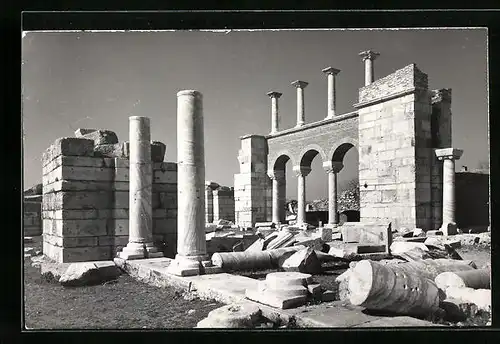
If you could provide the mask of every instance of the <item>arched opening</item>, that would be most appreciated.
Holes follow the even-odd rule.
[[[337,212],[337,217],[334,222],[340,225],[346,222],[359,222],[360,218],[359,207],[359,155],[355,146],[351,143],[341,143],[334,151],[331,158],[332,166],[332,173],[336,174],[330,178],[330,183],[336,183],[336,186],[329,188],[335,194],[330,197],[336,197],[337,203],[333,208],[329,207],[330,212]],[[333,221],[329,220],[330,224]]]
[[[283,154],[276,159],[274,163],[272,172],[270,176],[272,180],[272,221],[275,223],[286,223],[287,204],[286,200],[287,190],[287,170],[292,170],[292,168],[287,168],[287,164],[290,159],[289,155]]]

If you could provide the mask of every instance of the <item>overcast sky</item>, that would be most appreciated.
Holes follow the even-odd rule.
[[[233,175],[239,172],[237,156],[240,145],[239,137],[248,134],[268,134],[270,130],[270,100],[265,93],[271,90],[282,92],[280,100],[281,129],[294,126],[296,119],[296,90],[289,82],[299,79],[310,83],[305,90],[306,122],[318,121],[326,117],[327,81],[322,69],[329,66],[342,70],[337,77],[337,112],[344,113],[354,110],[352,104],[357,102],[358,90],[364,83],[364,66],[357,53],[370,48],[382,54],[375,62],[375,78],[381,78],[411,63],[416,63],[418,68],[429,75],[429,89],[452,88],[453,147],[465,149],[456,169],[464,165],[472,169],[480,162],[488,159],[487,56],[487,31],[483,29],[432,30],[233,31],[229,33],[191,31],[157,32],[29,32],[24,35],[22,46],[22,67],[24,142],[24,189],[41,182],[41,154],[52,142],[61,137],[72,137],[77,128],[101,128],[116,131],[120,141],[128,140],[128,117],[134,115],[151,117],[152,139],[167,144],[166,161],[176,161],[176,92],[185,89],[197,89],[204,95],[206,179],[233,187]],[[307,196],[309,200],[327,197],[327,177],[317,156],[312,163],[313,170],[307,179]],[[345,169],[339,175],[340,184],[357,176],[357,152],[352,148],[345,157]],[[296,197],[297,181],[287,164],[287,197]]]

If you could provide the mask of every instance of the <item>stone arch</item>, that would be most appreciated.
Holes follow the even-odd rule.
[[[301,151],[298,157],[299,166],[310,167],[313,160],[318,154],[322,160],[322,162],[326,161],[326,157],[327,157],[323,150],[319,145],[315,144],[310,144]]]
[[[346,153],[354,146],[357,150],[358,148],[358,140],[351,138],[344,138],[333,145],[329,152],[327,161],[325,158],[325,161],[332,162],[342,162]]]
[[[286,162],[291,161],[293,167],[295,165],[293,157],[288,151],[280,151],[277,155],[276,153],[276,158],[273,158],[270,162],[269,166],[269,170],[275,171],[278,170],[285,170]]]

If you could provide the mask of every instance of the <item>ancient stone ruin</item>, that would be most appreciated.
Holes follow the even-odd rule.
[[[59,281],[65,285],[82,285],[74,281],[93,270],[93,281],[107,278],[98,272],[108,269],[115,278],[119,273],[115,266],[133,277],[160,286],[176,286],[199,296],[236,304],[211,313],[198,327],[250,327],[260,317],[298,323],[304,326],[341,327],[347,324],[341,322],[356,313],[359,323],[348,326],[433,326],[428,320],[442,313],[463,311],[465,304],[476,304],[476,310],[491,311],[489,266],[480,268],[474,262],[465,260],[455,250],[462,242],[452,238],[459,230],[456,223],[455,161],[461,157],[462,150],[453,148],[451,140],[451,89],[428,90],[427,75],[411,64],[383,78],[374,79],[374,61],[380,55],[370,50],[360,54],[365,65],[365,85],[360,88],[354,111],[342,114],[336,108],[335,78],[341,71],[330,66],[322,71],[327,75],[328,95],[326,117],[318,122],[306,123],[305,89],[309,83],[299,80],[292,82],[297,92],[297,122],[295,127],[281,130],[279,127],[278,99],[281,93],[273,91],[267,94],[272,99],[270,134],[241,136],[240,172],[234,176],[234,187],[222,186],[206,179],[203,97],[199,91],[185,90],[177,93],[177,162],[164,162],[166,147],[159,141],[151,141],[149,117],[129,117],[129,142],[120,142],[112,130],[78,129],[74,138],[59,138],[43,153],[43,256],[39,263],[43,272],[51,269],[40,262],[49,259],[56,272],[66,263],[82,262],[86,266],[71,264]],[[339,222],[337,179],[346,153],[352,148],[359,150],[360,222]],[[328,221],[318,228],[306,223],[306,180],[315,156],[320,158],[328,178]],[[295,225],[286,223],[286,165],[292,168],[298,180],[298,205]],[[315,280],[327,268],[346,271],[336,278],[334,291]],[[393,312],[392,320],[362,310]],[[240,320],[229,321],[220,314],[228,312]],[[263,278],[252,277],[254,273],[263,273]],[[294,314],[283,310],[299,309]],[[487,241],[487,235],[482,235],[479,240]]]

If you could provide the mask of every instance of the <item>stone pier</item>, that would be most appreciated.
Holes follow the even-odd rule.
[[[295,80],[297,81],[292,82],[291,85],[297,88],[297,122],[296,127],[300,127],[304,125],[305,123],[305,111],[304,94],[304,90],[308,83],[304,81]]]
[[[336,97],[335,76],[341,71],[338,69],[336,69],[332,67],[328,67],[322,70],[322,72],[326,74],[327,74],[328,88],[328,98],[327,113],[327,117],[325,118],[329,119],[333,118],[336,114]]]
[[[126,259],[134,259],[158,257],[162,257],[164,255],[154,247],[152,230],[153,224],[152,197],[153,169],[151,155],[151,146],[150,119],[146,117],[136,116],[130,116],[129,121],[130,158],[129,177],[129,240],[127,246],[117,255],[121,258]]]
[[[276,223],[284,223],[286,216],[285,211],[285,207],[286,179],[285,170],[275,170],[267,173],[272,181],[272,222]]]
[[[274,134],[278,132],[279,130],[279,122],[278,103],[278,99],[281,97],[282,93],[272,91],[267,93],[267,94],[271,99],[272,103],[271,112],[271,130],[270,134]]]
[[[374,61],[380,54],[371,50],[367,50],[369,51],[364,51],[358,54],[360,55],[365,65],[365,86],[369,85],[374,82]]]
[[[338,197],[337,186],[337,181],[338,173],[342,170],[343,166],[342,162],[329,162],[327,163],[323,163],[323,166],[328,175],[328,194],[329,198],[328,209],[329,214],[328,219],[328,223],[326,227],[336,227],[339,222],[337,201]]]
[[[436,149],[435,152],[438,160],[443,160],[443,216],[442,214],[443,223],[441,229],[444,235],[457,234],[457,229],[455,217],[455,160],[459,160],[463,152],[463,150],[451,148],[445,148],[443,149]]]
[[[299,166],[294,166],[293,170],[294,170],[298,179],[297,183],[298,187],[298,202],[297,221],[297,225],[302,225],[306,223],[306,213],[305,215],[306,209],[305,205],[306,203],[306,182],[305,178],[311,171],[311,167]]]
[[[208,258],[206,252],[205,225],[205,171],[202,93],[192,90],[185,90],[177,93],[178,102],[177,107],[178,189],[178,235],[177,254],[168,269],[170,273],[181,276],[196,275],[204,272],[204,265],[209,266]]]

